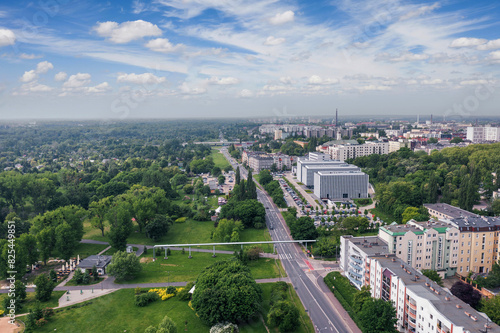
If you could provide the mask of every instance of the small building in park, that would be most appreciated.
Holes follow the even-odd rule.
[[[99,275],[102,275],[106,274],[106,269],[107,265],[111,262],[112,256],[100,255],[92,255],[80,261],[79,265],[77,266],[83,273],[87,270],[91,271],[92,270],[95,265],[96,267]]]

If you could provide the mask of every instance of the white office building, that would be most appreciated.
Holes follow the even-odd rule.
[[[346,159],[353,158],[375,154],[389,154],[389,142],[367,142],[363,144],[336,144],[328,147],[328,152],[332,160],[336,160],[345,161]]]

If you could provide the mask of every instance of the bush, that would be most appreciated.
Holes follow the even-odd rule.
[[[293,331],[299,324],[299,311],[295,305],[288,301],[277,301],[271,308],[268,314],[268,320],[270,325],[279,327],[281,332]]]
[[[177,294],[177,289],[173,286],[168,286],[166,290],[167,294]]]
[[[143,307],[151,303],[160,299],[159,295],[155,292],[149,292],[144,294],[138,295],[135,296],[135,301],[134,303],[136,306]]]
[[[182,223],[186,222],[187,218],[185,217],[181,217],[177,219],[176,218],[175,223]]]
[[[194,285],[194,283],[190,282],[184,287],[184,288],[179,291],[178,295],[177,295],[179,299],[184,301],[188,301],[191,299],[191,295],[189,292],[192,288]]]

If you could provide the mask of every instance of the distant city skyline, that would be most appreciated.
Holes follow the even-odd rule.
[[[274,0],[234,1],[199,0],[111,1],[87,1],[55,0],[37,2],[23,1],[0,4],[0,119],[89,119],[122,120],[140,118],[185,118],[244,117],[335,116],[335,108],[339,108],[339,119],[364,115],[368,117],[388,116],[411,117],[420,114],[421,120],[433,113],[435,122],[445,119],[473,121],[478,117],[500,115],[500,4],[485,0],[412,1],[388,0],[278,1]]]

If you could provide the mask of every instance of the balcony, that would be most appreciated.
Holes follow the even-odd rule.
[[[416,320],[416,314],[415,314],[410,311],[408,311],[408,313],[409,317],[410,317]]]
[[[445,327],[439,328],[441,327],[437,327],[437,332],[440,333],[450,333],[450,329],[449,329]]]
[[[409,320],[408,321],[409,326],[415,329],[416,329],[416,322],[411,322],[413,321]]]
[[[363,260],[354,256],[352,256],[351,254],[350,259],[360,265],[363,263]]]
[[[363,278],[364,277],[360,274],[350,270],[349,271],[348,270],[349,274],[353,276],[359,280]]]
[[[362,271],[362,268],[354,263],[352,262],[350,262],[350,266],[359,271]]]
[[[417,307],[416,304],[411,303],[411,301],[407,300],[406,303],[412,310],[417,311]]]

